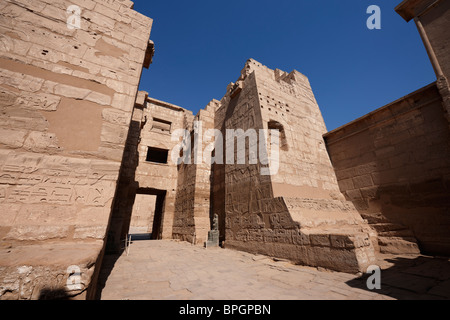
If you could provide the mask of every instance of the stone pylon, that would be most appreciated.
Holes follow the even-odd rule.
[[[365,271],[375,260],[373,241],[376,234],[361,217],[351,202],[347,201],[341,193],[322,137],[327,131],[322,116],[307,78],[296,70],[288,74],[280,70],[272,70],[251,59],[246,64],[237,82],[229,85],[228,90],[216,112],[215,125],[227,137],[227,129],[242,129],[245,137],[250,136],[249,128],[266,134],[258,137],[258,147],[246,142],[246,155],[259,153],[257,164],[252,164],[247,160],[246,164],[225,164],[214,172],[214,203],[223,203],[222,211],[215,205],[214,210],[220,214],[225,222],[225,247],[288,259],[301,264],[349,272]],[[262,156],[265,150],[270,157],[276,147],[280,154],[265,165]],[[275,145],[271,143],[268,129],[275,129],[279,134],[279,143]],[[235,160],[239,157],[238,148],[234,148]],[[226,145],[231,143],[229,136]]]

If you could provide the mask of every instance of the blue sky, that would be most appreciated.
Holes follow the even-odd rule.
[[[295,69],[308,76],[329,132],[334,129],[389,103],[434,81],[434,73],[414,22],[407,23],[393,10],[402,0],[249,0],[233,1],[211,0],[172,1],[168,0],[135,0],[135,10],[154,19],[151,38],[155,43],[156,51],[152,66],[143,72],[140,89],[148,92],[151,97],[178,105],[196,113],[213,99],[221,99],[229,83],[236,81],[247,59],[253,58],[272,69],[277,68],[289,72]],[[381,10],[381,30],[369,30],[365,24],[370,15],[365,12],[370,5],[378,5]]]

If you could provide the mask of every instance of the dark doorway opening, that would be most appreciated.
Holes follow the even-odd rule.
[[[156,148],[150,147],[148,147],[146,159],[147,162],[151,162],[155,163],[166,164],[168,163],[168,154],[169,150]]]

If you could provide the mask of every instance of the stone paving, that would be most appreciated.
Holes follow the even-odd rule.
[[[450,299],[450,263],[448,258],[438,258],[422,256],[381,256],[378,263],[382,269],[381,276],[382,290],[368,290],[366,284],[367,275],[355,275],[302,266],[294,265],[286,261],[272,259],[268,257],[219,248],[205,249],[185,242],[167,241],[135,241],[131,244],[129,254],[124,253],[120,256],[106,256],[100,276],[98,298],[104,300],[337,300],[382,300],[405,299]]]

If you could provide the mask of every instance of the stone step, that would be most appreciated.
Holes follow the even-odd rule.
[[[396,224],[390,223],[379,223],[381,224],[376,224],[370,225],[377,231],[378,235],[378,236],[391,237],[409,237],[414,238],[414,234],[411,230],[404,226]]]
[[[412,237],[391,237],[379,236],[378,239],[379,248],[381,253],[398,254],[420,254],[420,250],[418,246],[416,238]]]
[[[378,224],[373,224],[370,226],[374,227],[377,232],[387,232],[396,231],[409,230],[408,228],[402,225],[391,223],[376,223]]]
[[[369,224],[374,225],[372,224],[377,224],[390,223],[390,221],[380,212],[370,213],[366,213],[364,212],[360,214],[363,218],[363,219],[367,220]]]
[[[378,232],[378,236],[381,237],[390,237],[409,238],[413,238],[415,239],[414,233],[410,230],[409,229],[405,229],[403,230],[390,231],[382,232]]]

